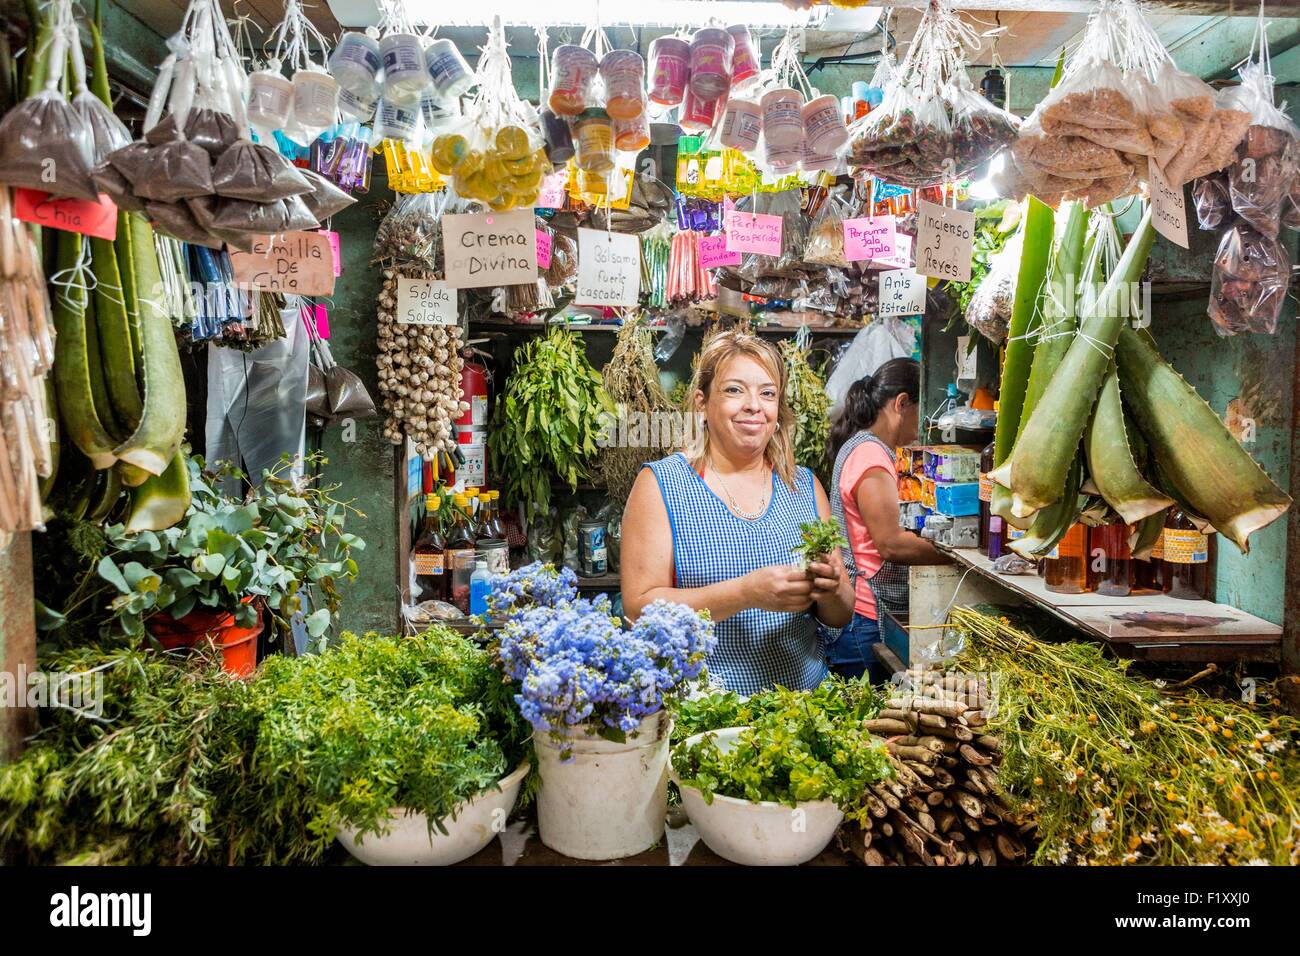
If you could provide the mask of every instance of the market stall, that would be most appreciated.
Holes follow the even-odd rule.
[[[0,32],[6,83],[0,127],[0,441],[0,665],[71,674],[98,696],[0,709],[12,762],[0,767],[0,852],[17,862],[322,863],[567,862],[933,865],[1297,862],[1300,779],[1294,748],[1300,580],[1292,499],[1300,406],[1292,272],[1300,219],[1300,129],[1286,112],[1300,28],[1266,9],[1185,16],[1129,0],[1055,12],[1065,25],[948,0],[867,9],[793,2],[628,9],[435,11],[405,0],[275,4],[238,17],[222,2],[48,2]],[[871,468],[884,475],[888,536],[860,491]],[[862,632],[865,661],[832,650]],[[1187,41],[1222,24],[1222,50]],[[129,17],[145,39],[111,40]]]

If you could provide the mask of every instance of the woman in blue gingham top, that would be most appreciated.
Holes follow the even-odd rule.
[[[777,685],[795,689],[813,688],[827,676],[825,649],[817,634],[817,621],[836,629],[851,620],[854,594],[838,552],[802,571],[790,551],[800,540],[799,524],[830,516],[827,496],[809,469],[794,466],[792,444],[793,413],[785,399],[785,365],[774,346],[746,333],[731,330],[712,337],[702,350],[695,376],[694,400],[703,422],[687,436],[684,450],[649,465],[638,477],[625,510],[622,532],[622,587],[625,613],[634,620],[645,605],[659,598],[709,610],[716,623],[717,646],[707,663],[712,681],[746,695]]]

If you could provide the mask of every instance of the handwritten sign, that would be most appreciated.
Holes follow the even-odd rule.
[[[111,241],[116,238],[117,220],[117,206],[102,192],[97,202],[71,198],[55,198],[41,191],[23,188],[15,190],[14,203],[14,215],[19,220],[37,225],[73,232]]]
[[[879,294],[878,317],[918,315],[924,312],[926,295],[926,282],[912,269],[884,270],[879,275]]]
[[[419,279],[399,275],[397,289],[397,317],[399,324],[443,326],[456,325],[459,320],[456,289],[439,280]]]
[[[558,209],[563,208],[566,200],[567,188],[567,168],[561,168],[560,170],[544,177],[535,208],[543,208]]]
[[[843,221],[845,255],[846,261],[857,261],[877,259],[893,256],[895,252],[895,216],[887,216],[849,219]]]
[[[449,214],[442,217],[447,285],[458,288],[480,288],[534,283],[537,278],[537,256],[535,218],[531,209],[482,214]]]
[[[771,256],[781,255],[782,220],[780,216],[753,213],[731,210],[726,215],[724,222],[727,251],[746,253],[754,253]]]
[[[333,294],[335,283],[332,253],[329,240],[318,232],[290,232],[277,235],[254,237],[251,251],[229,250],[236,285],[241,288],[310,296],[328,296]]]
[[[537,258],[538,268],[542,270],[548,269],[551,265],[552,253],[552,236],[550,232],[538,229],[536,233]]]
[[[1152,224],[1158,233],[1183,248],[1189,248],[1185,202],[1183,189],[1171,187],[1165,179],[1154,159],[1149,157],[1149,184],[1151,189],[1152,211]]]
[[[975,217],[973,212],[940,205],[921,200],[918,204],[918,231],[916,243],[916,270],[919,274],[945,280],[965,282],[970,280],[972,252],[975,229]]]
[[[579,252],[577,284],[574,304],[616,307],[634,307],[638,305],[640,276],[640,242],[636,236],[579,228],[578,233]]]
[[[326,237],[329,242],[334,261],[333,265],[335,278],[341,276],[341,243],[339,233],[329,230],[319,230],[320,233]]]
[[[908,234],[895,232],[895,250],[893,255],[874,260],[868,264],[868,268],[909,269],[914,266],[913,250],[914,238]]]
[[[739,265],[743,256],[738,252],[728,252],[727,247],[727,238],[724,234],[716,236],[704,236],[699,239],[699,255],[701,268],[710,269],[727,266]]]

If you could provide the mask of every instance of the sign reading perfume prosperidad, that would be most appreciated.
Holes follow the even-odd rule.
[[[725,216],[726,249],[732,252],[751,253],[778,257],[781,253],[782,227],[782,217],[774,215],[760,214],[731,210]]]

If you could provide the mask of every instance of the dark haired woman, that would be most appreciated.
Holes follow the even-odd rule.
[[[895,358],[883,364],[872,376],[856,381],[848,390],[842,411],[832,426],[828,451],[835,456],[830,498],[831,509],[850,544],[843,551],[844,561],[855,589],[855,615],[828,650],[829,669],[847,677],[857,677],[870,667],[873,683],[885,680],[889,675],[875,660],[871,645],[881,640],[881,612],[906,613],[908,606],[908,565],[946,565],[950,560],[929,541],[907,532],[900,526],[895,449],[916,441],[919,430],[919,363],[911,358]]]

